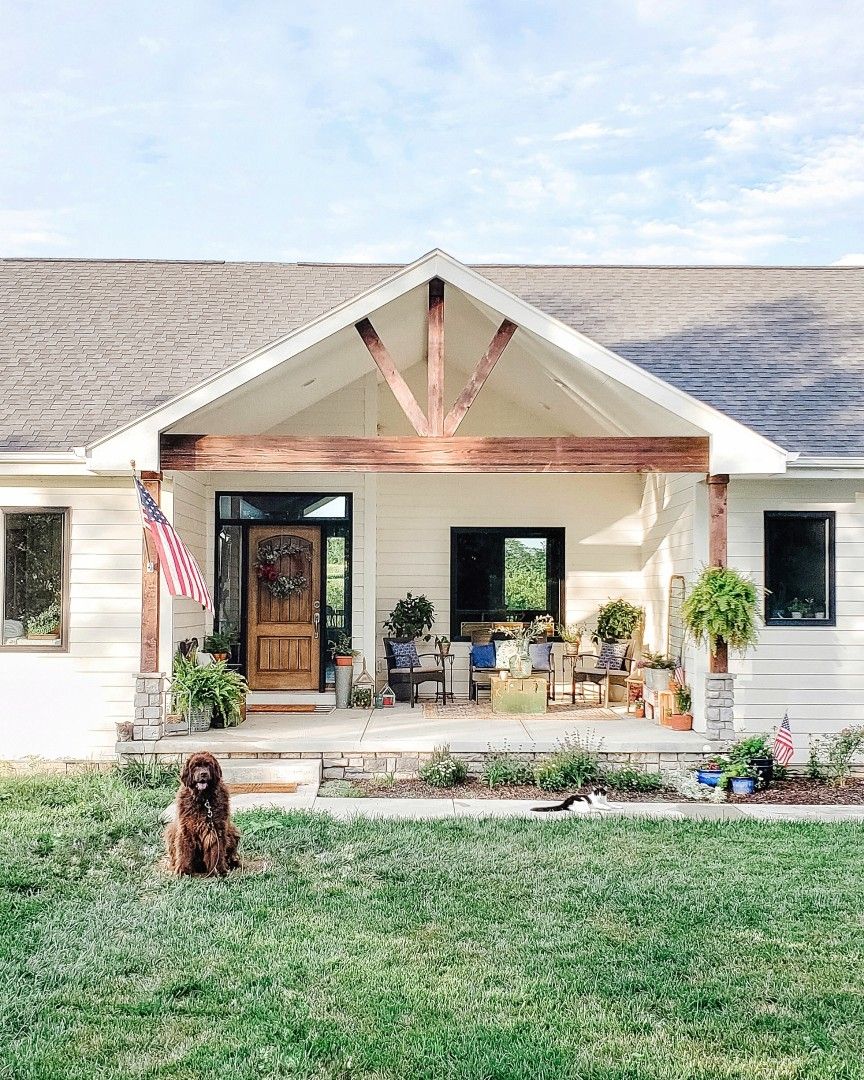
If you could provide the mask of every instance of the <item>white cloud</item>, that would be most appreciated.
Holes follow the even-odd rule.
[[[54,219],[55,215],[47,211],[19,210],[0,210],[0,252],[12,256],[20,256],[44,254],[58,247],[66,247],[70,240],[57,226]]]
[[[607,127],[597,122],[586,122],[566,131],[561,132],[552,136],[552,142],[565,142],[581,140],[590,140],[614,137],[626,137],[632,133],[632,129]]]
[[[716,144],[719,148],[727,152],[739,153],[756,149],[763,145],[765,140],[779,134],[784,135],[793,131],[798,123],[796,117],[789,115],[766,114],[759,116],[731,116],[724,126],[717,128],[709,128],[705,133],[705,137]]]
[[[844,266],[857,267],[864,267],[864,252],[858,253],[847,253],[836,260],[830,265],[842,267]]]

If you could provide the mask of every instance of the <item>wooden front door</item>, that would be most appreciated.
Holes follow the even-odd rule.
[[[247,641],[247,677],[250,688],[258,690],[315,690],[319,689],[321,614],[320,530],[316,528],[285,526],[254,526],[249,529],[249,571]]]

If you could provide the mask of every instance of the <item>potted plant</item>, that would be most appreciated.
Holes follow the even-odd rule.
[[[43,611],[26,619],[26,635],[28,639],[51,639],[60,637],[61,609],[59,600],[54,600]]]
[[[351,638],[344,631],[340,631],[331,639],[329,650],[336,666],[344,666],[349,667],[353,665],[353,660],[357,653],[353,648]]]
[[[742,653],[758,641],[757,616],[758,590],[753,582],[733,569],[726,567],[709,566],[705,568],[683,603],[682,613],[685,626],[697,644],[708,643],[712,657],[725,653],[728,645]]]
[[[636,718],[643,719],[645,716],[645,704],[642,697],[637,697],[633,702],[634,714]]]
[[[774,760],[769,735],[759,734],[742,739],[735,743],[729,750],[729,755],[732,760],[742,762],[748,765],[755,771],[757,780],[757,788],[762,789],[769,786],[773,780],[774,768]]]
[[[643,622],[644,613],[642,608],[632,604],[622,598],[615,600],[610,600],[600,608],[594,640],[600,643],[630,640]]]
[[[449,655],[451,645],[449,637],[445,636],[436,636],[434,643],[441,657]]]
[[[812,599],[800,599],[796,597],[788,603],[787,608],[792,619],[795,620],[800,620],[806,617],[811,617],[813,611],[814,603]]]
[[[546,642],[550,636],[553,636],[555,632],[555,624],[553,619],[548,613],[535,618],[530,625],[531,638],[531,642]]]
[[[725,768],[729,763],[727,758],[723,756],[717,756],[706,760],[697,768],[696,775],[699,783],[712,787],[717,786],[723,773]]]
[[[670,686],[672,673],[676,666],[675,661],[666,655],[659,653],[654,653],[649,649],[645,649],[637,666],[641,670],[646,687],[654,693],[668,690]]]
[[[230,657],[232,642],[229,636],[223,632],[215,631],[204,638],[204,651],[211,654],[215,661],[227,661]]]
[[[586,624],[582,623],[575,623],[573,624],[560,624],[558,628],[558,634],[564,644],[564,655],[572,657],[578,656],[581,651],[581,645],[583,637],[587,635],[588,630]]]
[[[243,721],[247,686],[243,677],[228,668],[223,661],[200,666],[194,658],[184,657],[178,653],[174,658],[172,682],[173,711],[182,713],[188,720],[191,731],[205,731],[210,727],[216,713],[216,723],[226,727],[237,725]]]
[[[756,772],[750,765],[740,760],[732,760],[725,766],[718,782],[719,786],[724,789],[731,787],[733,794],[744,795],[752,795],[755,789],[756,779]]]
[[[670,684],[675,700],[675,712],[667,715],[662,721],[662,725],[673,730],[692,730],[692,693],[689,685],[672,680]]]
[[[392,637],[398,641],[413,641],[421,637],[427,643],[431,636],[428,632],[433,626],[435,618],[435,608],[425,595],[414,596],[410,591],[405,598],[399,600],[383,625]]]

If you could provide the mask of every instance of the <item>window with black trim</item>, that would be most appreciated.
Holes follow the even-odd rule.
[[[0,512],[0,544],[2,548],[2,569],[0,573],[0,609],[2,613],[0,644],[4,647],[39,649],[64,649],[66,640],[66,562],[67,511],[62,509],[30,510],[9,509]]]
[[[800,625],[835,626],[835,514],[830,511],[766,511],[764,515],[765,550],[765,620],[767,625]]]
[[[451,638],[469,638],[472,624],[502,621],[529,621],[539,615],[548,614],[559,622],[564,575],[564,528],[518,528],[456,527],[451,529]]]

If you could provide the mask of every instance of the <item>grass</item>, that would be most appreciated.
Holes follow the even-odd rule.
[[[0,1077],[17,1080],[313,1078],[323,1080],[683,1080],[691,1078],[850,1079],[860,1077],[864,1050],[864,855],[860,826],[572,819],[551,824],[520,820],[338,823],[323,815],[256,813],[241,816],[245,854],[265,867],[224,880],[172,880],[153,867],[161,849],[158,813],[172,795],[168,786],[129,787],[114,775],[18,780],[0,782]]]

